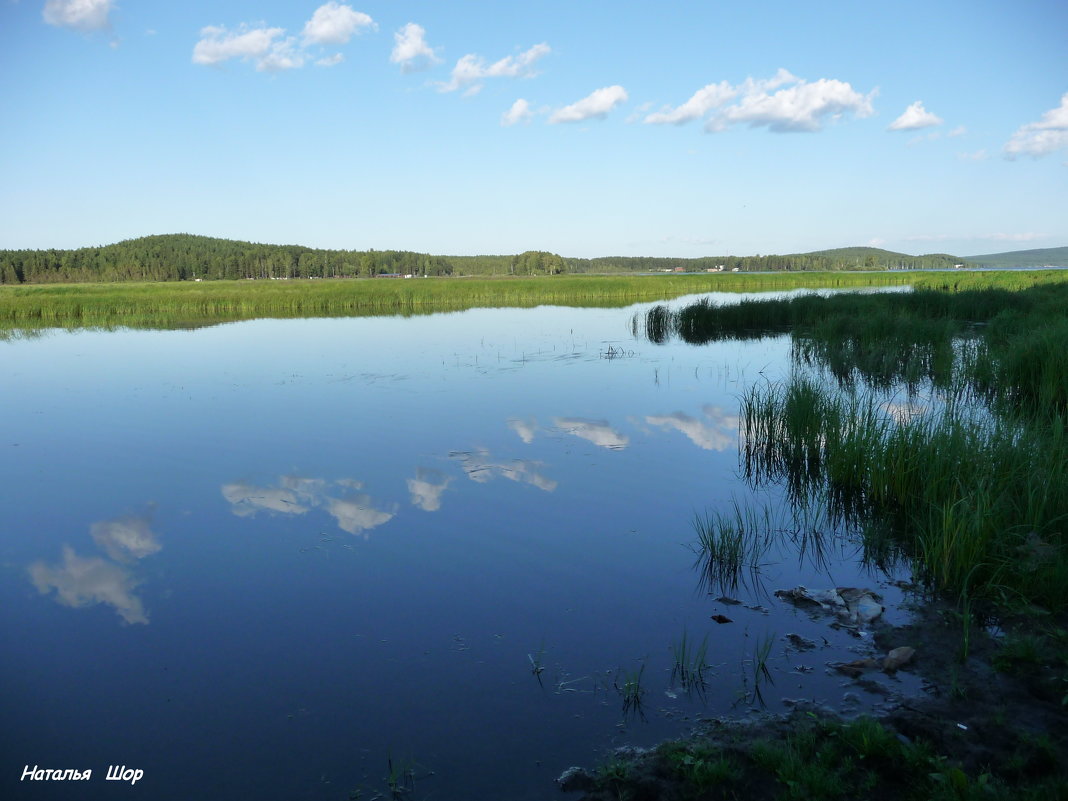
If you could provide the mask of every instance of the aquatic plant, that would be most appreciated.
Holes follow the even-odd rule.
[[[541,684],[541,675],[545,670],[543,662],[545,652],[544,641],[535,653],[528,653],[528,657],[531,667],[531,671]]]
[[[622,699],[622,710],[624,717],[636,715],[644,719],[643,700],[646,691],[642,684],[642,678],[645,667],[644,663],[636,670],[628,670],[617,672],[613,685]]]
[[[689,640],[687,631],[684,629],[680,640],[671,646],[674,661],[672,673],[672,681],[678,680],[681,686],[688,692],[695,691],[699,694],[703,692],[706,686],[705,673],[709,666],[707,662],[708,638],[707,634],[696,648]]]
[[[692,547],[697,556],[695,564],[709,590],[724,593],[733,593],[741,583],[746,583],[746,573],[755,580],[761,566],[764,555],[769,548],[774,527],[771,521],[769,509],[765,507],[761,514],[751,507],[740,505],[736,499],[732,499],[730,512],[716,511],[695,514],[692,524],[697,535],[697,541]]]

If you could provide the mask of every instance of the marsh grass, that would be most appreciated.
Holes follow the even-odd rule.
[[[636,716],[644,720],[645,718],[643,706],[646,689],[641,685],[645,667],[644,663],[636,670],[620,670],[612,683],[622,700],[622,712],[625,719]]]
[[[708,726],[704,734],[681,741],[669,741],[633,757],[616,756],[610,766],[598,772],[598,785],[590,797],[698,799],[731,799],[772,798],[799,801],[855,801],[859,799],[922,799],[926,801],[1036,801],[1067,797],[1068,779],[1052,738],[1025,734],[1014,735],[1015,751],[977,763],[964,747],[954,759],[951,740],[939,743],[940,752],[923,737],[903,736],[885,722],[866,716],[847,721],[810,711],[796,711],[779,724],[754,724],[741,727]],[[662,783],[650,783],[651,776],[661,777]]]
[[[545,671],[544,663],[545,647],[543,641],[538,650],[533,653],[528,653],[528,658],[531,668],[531,672],[537,679],[539,684],[542,684],[541,674]]]
[[[823,305],[829,316],[795,338],[795,355],[800,367],[829,367],[830,380],[799,372],[786,382],[753,386],[741,398],[743,472],[753,486],[782,484],[795,506],[817,499],[827,504],[829,523],[847,525],[863,533],[865,554],[886,565],[906,554],[920,577],[963,600],[1043,605],[1062,610],[1068,603],[1068,323],[1068,283],[1014,292],[997,291],[874,296]],[[923,383],[932,401],[923,409],[896,416],[882,397],[899,384]],[[890,327],[886,321],[892,312],[901,320]],[[867,306],[885,300],[888,309]],[[886,354],[907,354],[896,362]],[[842,342],[859,343],[851,352]]]
[[[677,681],[688,693],[693,692],[702,695],[707,685],[705,673],[710,667],[707,661],[708,643],[707,634],[696,647],[689,639],[688,634],[684,629],[680,640],[672,645],[673,662],[672,677],[672,682]]]
[[[561,276],[525,278],[332,279],[86,284],[0,286],[0,329],[64,327],[128,327],[177,328],[264,317],[313,317],[423,314],[480,307],[529,307],[547,304],[575,306],[619,306],[703,292],[787,289],[801,286],[834,287],[901,285],[912,280],[908,274],[781,273],[773,274],[650,276]]]
[[[755,583],[765,556],[770,546],[775,527],[768,507],[758,510],[740,504],[733,498],[729,512],[712,511],[694,515],[693,526],[698,538],[692,547],[697,556],[695,564],[709,592],[734,593],[740,585],[749,586]]]

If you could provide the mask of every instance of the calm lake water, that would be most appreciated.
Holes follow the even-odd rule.
[[[770,593],[779,588],[853,586],[876,588],[893,610],[899,591],[861,566],[854,548],[845,544],[824,567],[786,542],[771,550],[760,578],[733,591],[740,604],[719,602],[694,569],[694,516],[752,495],[738,474],[738,396],[745,386],[790,372],[788,338],[700,346],[650,344],[629,333],[635,308],[484,310],[406,318],[263,320],[185,331],[64,332],[0,343],[0,435],[5,503],[0,543],[2,643],[2,794],[4,798],[333,799],[388,797],[389,769],[415,771],[415,799],[551,799],[559,795],[552,780],[571,764],[593,765],[618,744],[648,745],[686,732],[698,718],[784,708],[784,698],[870,705],[881,698],[826,670],[826,661],[852,659],[865,642],[794,609]],[[672,679],[672,648],[686,631],[691,645],[708,637],[708,688],[690,695]],[[88,782],[19,781],[26,766],[93,771]],[[641,669],[641,712],[624,711],[619,687]],[[769,640],[772,682],[753,680],[753,653]],[[112,764],[145,771],[137,785],[104,780]],[[785,634],[798,633],[820,644],[814,652],[789,649]],[[776,490],[764,490],[757,501],[775,506]],[[900,691],[904,676],[879,682]]]

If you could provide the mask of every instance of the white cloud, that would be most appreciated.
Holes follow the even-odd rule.
[[[376,509],[369,495],[352,491],[363,487],[360,481],[345,478],[330,482],[323,479],[294,476],[281,476],[276,487],[260,487],[241,482],[223,485],[221,489],[223,496],[231,505],[232,512],[237,516],[250,517],[261,511],[294,515],[305,514],[313,508],[323,509],[334,518],[342,530],[356,534],[383,524],[394,517],[395,512]],[[344,497],[328,494],[332,488],[341,487]]]
[[[285,64],[301,66],[294,61],[293,40],[283,38],[286,31],[282,28],[253,27],[243,24],[235,31],[231,32],[223,26],[208,26],[200,30],[201,39],[195,45],[192,59],[194,63],[204,65],[216,65],[232,59],[237,59],[254,62],[257,70],[283,69]]]
[[[782,69],[776,77],[768,81],[753,81],[749,87],[743,86],[745,93],[738,103],[726,107],[708,121],[705,127],[707,132],[718,132],[738,123],[748,123],[751,128],[765,126],[773,132],[813,132],[821,130],[825,117],[837,118],[846,112],[862,118],[873,114],[871,101],[876,91],[863,95],[854,90],[850,84],[836,79],[820,79],[811,83],[791,75]],[[773,87],[791,82],[789,87],[772,92]]]
[[[1038,158],[1059,150],[1068,148],[1068,92],[1062,96],[1059,106],[1044,113],[1040,121],[1027,124],[1018,129],[1004,146],[1004,154],[1012,160],[1019,155],[1027,155]]]
[[[376,509],[371,505],[371,497],[364,494],[358,494],[346,499],[328,498],[327,512],[334,517],[339,527],[348,533],[359,534],[376,527],[392,519],[395,513]]]
[[[568,433],[586,440],[600,447],[615,450],[623,450],[629,443],[629,438],[610,427],[606,421],[600,420],[591,420],[580,418],[558,418],[553,419],[554,425]]]
[[[914,130],[939,125],[943,123],[942,119],[924,108],[922,101],[916,101],[910,105],[898,118],[891,123],[887,130],[894,131]]]
[[[42,13],[45,23],[59,27],[64,27],[87,32],[97,30],[107,29],[109,25],[108,15],[114,7],[112,0],[47,0]]]
[[[946,134],[947,137],[950,138],[958,137],[966,134],[967,130],[965,126],[961,125],[953,129]]]
[[[980,149],[973,152],[959,153],[958,158],[968,161],[983,161],[988,159],[989,155],[986,149]]]
[[[874,113],[870,102],[877,92],[861,95],[847,83],[833,79],[821,79],[810,83],[780,67],[771,78],[747,78],[735,86],[726,81],[708,84],[697,91],[685,103],[673,108],[669,106],[646,116],[644,122],[648,124],[683,124],[711,115],[705,127],[708,132],[722,131],[737,123],[747,123],[752,127],[765,126],[775,132],[819,131],[826,117],[836,118],[847,112],[863,118]]]
[[[585,98],[553,112],[549,119],[550,123],[565,123],[578,122],[593,118],[604,118],[614,107],[628,100],[628,94],[622,86],[614,85],[598,89]]]
[[[38,561],[28,568],[33,585],[44,595],[55,588],[58,603],[75,608],[102,603],[113,607],[126,623],[149,623],[141,600],[132,593],[139,582],[125,569],[100,557],[84,558],[79,556],[68,546],[63,547],[63,565],[50,566]]]
[[[288,488],[270,488],[254,486],[242,482],[222,486],[221,491],[224,498],[231,504],[233,514],[240,516],[252,516],[261,511],[286,514],[304,514],[309,510],[309,506],[303,504],[298,497],[298,493]]]
[[[473,452],[456,452],[450,455],[459,461],[466,475],[477,483],[487,483],[498,475],[520,483],[528,483],[544,491],[553,492],[559,483],[543,475],[540,471],[542,464],[536,461],[515,459],[506,463],[491,461],[489,451],[484,448]]]
[[[737,447],[739,420],[737,416],[726,414],[722,408],[713,406],[705,406],[702,411],[711,422],[706,423],[681,412],[676,412],[670,415],[645,417],[647,423],[664,428],[678,430],[699,447],[706,450],[725,451]]]
[[[267,53],[256,61],[256,70],[274,72],[302,67],[305,62],[305,53],[298,49],[294,38],[289,37],[272,46]]]
[[[406,480],[410,496],[410,500],[413,505],[425,511],[435,511],[441,508],[441,496],[453,479],[436,470],[418,467],[415,478]]]
[[[867,242],[867,245],[873,247],[881,247],[886,244],[886,240],[882,238],[878,237],[874,237]]]
[[[425,69],[441,62],[434,49],[429,46],[425,39],[426,30],[421,26],[410,22],[394,34],[395,44],[390,57],[390,61],[400,65],[402,73],[409,73]]]
[[[533,67],[537,61],[552,51],[547,43],[540,43],[515,56],[508,56],[488,66],[482,57],[472,54],[468,54],[460,58],[454,67],[449,81],[437,84],[440,92],[449,92],[465,88],[465,94],[473,94],[480,90],[484,79],[498,77],[531,77],[536,74]]]
[[[529,444],[534,440],[537,430],[537,424],[536,419],[532,419],[528,424],[525,420],[514,419],[510,419],[507,425],[511,429],[521,438],[524,443]]]
[[[155,533],[151,530],[149,518],[145,516],[140,517],[127,516],[110,520],[93,523],[90,530],[91,535],[96,543],[105,550],[109,557],[120,562],[138,560],[157,552],[162,548]]]
[[[689,100],[674,109],[666,108],[658,112],[646,116],[643,122],[651,124],[671,124],[680,125],[705,116],[710,111],[737,97],[739,93],[739,88],[731,86],[726,80],[716,84],[709,84],[696,92]]]
[[[501,125],[506,127],[515,125],[519,123],[529,123],[534,115],[529,103],[527,100],[520,98],[515,101],[508,111],[502,114],[501,119]]]
[[[258,71],[273,72],[301,68],[313,56],[307,51],[310,46],[325,44],[343,44],[367,27],[377,27],[369,16],[337,2],[328,2],[317,9],[305,25],[301,39],[286,35],[286,29],[279,27],[269,27],[263,22],[253,25],[242,23],[234,32],[223,26],[207,26],[201,29],[199,41],[195,44],[192,59],[194,63],[211,66],[235,59],[252,63]],[[333,66],[344,60],[341,52],[315,60],[318,66]]]
[[[354,10],[349,6],[331,0],[318,8],[305,25],[303,31],[303,41],[307,44],[346,44],[354,34],[360,33],[365,28],[377,29],[377,25],[369,15]]]

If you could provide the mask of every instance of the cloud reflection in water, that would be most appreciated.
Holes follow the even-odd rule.
[[[539,472],[543,466],[542,462],[515,459],[508,462],[491,461],[489,450],[479,449],[475,451],[454,451],[449,455],[460,462],[461,467],[471,480],[480,483],[486,483],[498,475],[517,482],[528,483],[545,491],[553,491],[558,485],[557,481],[547,478]]]
[[[441,505],[441,496],[453,479],[437,470],[419,467],[418,466],[415,479],[407,479],[407,486],[410,494],[411,504],[425,511],[437,511]]]
[[[46,595],[55,590],[57,603],[74,608],[82,608],[102,603],[113,607],[125,623],[148,623],[149,619],[141,599],[133,591],[142,582],[134,576],[131,568],[116,562],[130,564],[157,552],[162,548],[150,526],[150,511],[142,516],[125,516],[91,524],[90,531],[93,539],[112,559],[79,556],[70,546],[64,545],[61,564],[49,565],[39,560],[28,567],[30,579],[39,592]]]
[[[601,420],[592,420],[581,418],[572,418],[556,417],[553,422],[556,427],[568,433],[591,442],[597,446],[614,450],[623,450],[629,443],[629,437],[620,433],[608,425],[607,421]]]
[[[648,424],[667,429],[675,429],[682,433],[699,447],[706,450],[725,451],[737,447],[737,435],[739,427],[739,417],[725,413],[722,407],[707,405],[701,409],[710,422],[705,422],[678,411],[670,415],[646,416],[645,420]]]
[[[370,495],[352,491],[362,488],[362,482],[347,478],[329,482],[323,479],[294,476],[281,476],[275,487],[263,487],[241,482],[226,484],[221,487],[222,496],[230,503],[233,514],[241,517],[254,516],[260,512],[294,515],[304,514],[314,508],[322,508],[334,518],[339,528],[349,533],[360,534],[386,523],[395,516],[396,510],[377,509]],[[331,488],[339,488],[340,492],[331,492]]]

